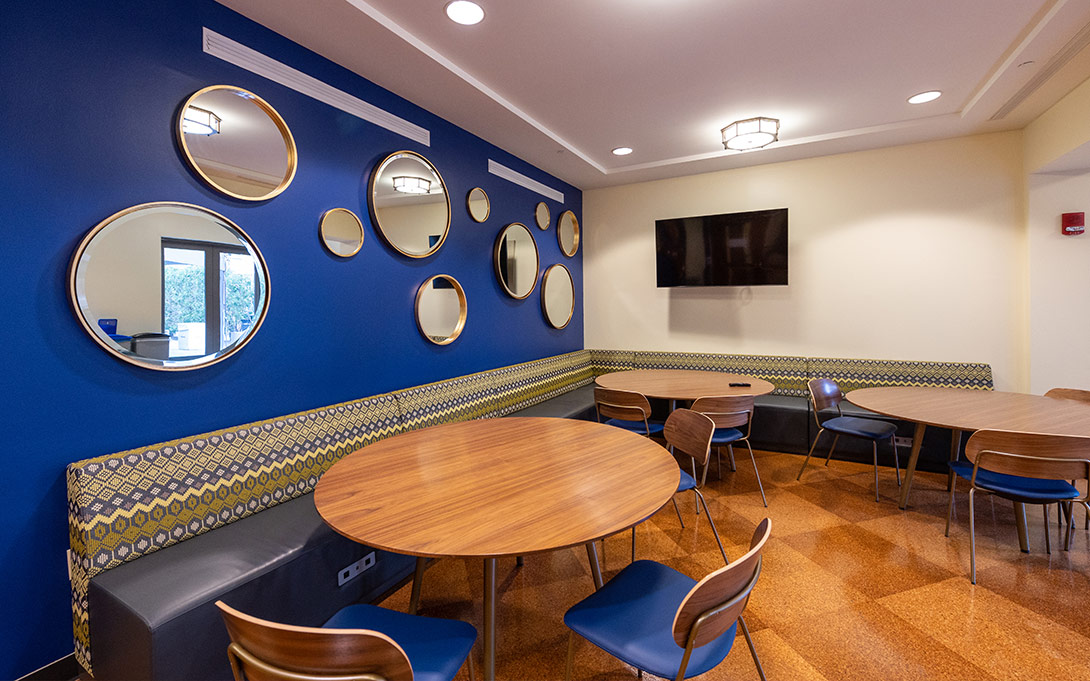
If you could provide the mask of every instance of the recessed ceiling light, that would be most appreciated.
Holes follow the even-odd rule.
[[[612,154],[619,156],[623,156],[631,154],[633,151],[633,149],[628,147],[619,147],[612,149]]]
[[[473,25],[481,22],[484,17],[484,11],[477,3],[466,0],[456,0],[447,4],[445,8],[446,13],[450,19],[457,23],[464,25]]]
[[[921,104],[936,100],[942,95],[941,91],[927,91],[915,95],[906,100],[911,104]]]

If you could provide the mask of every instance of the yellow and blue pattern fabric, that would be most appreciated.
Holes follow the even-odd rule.
[[[887,386],[908,386],[945,387],[984,390],[993,390],[991,366],[983,363],[966,363],[857,359],[809,358],[808,372],[811,378],[826,378],[834,380],[844,393],[861,388]]]
[[[591,355],[591,363],[593,371],[595,377],[608,373],[619,371],[629,370],[633,368],[634,351],[628,350],[602,350],[597,349],[589,351]]]
[[[496,411],[496,395],[491,371],[442,381],[395,392],[394,395],[398,402],[406,431],[449,422],[456,422],[494,416]]]
[[[636,369],[677,369],[715,371],[753,376],[770,382],[776,387],[772,394],[779,395],[807,396],[807,359],[802,357],[718,354],[706,353],[634,352],[632,367]]]
[[[546,358],[504,368],[489,373],[496,391],[497,405],[496,416],[503,416],[534,405],[592,382],[594,377],[590,351],[582,350],[572,353]]]

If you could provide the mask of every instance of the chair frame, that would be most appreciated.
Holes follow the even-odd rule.
[[[767,509],[768,504],[760,477],[754,453],[749,441],[755,410],[753,396],[704,396],[692,402],[691,409],[711,418],[717,429],[745,426],[743,437],[735,441],[744,443],[749,452],[764,505]],[[733,443],[727,443],[727,447],[732,471],[736,469],[734,462]],[[721,452],[723,445],[716,445],[719,476],[721,480]],[[706,482],[708,466],[705,465],[701,486]]]
[[[645,429],[645,435],[650,435],[650,428],[649,421],[652,411],[649,400],[643,394],[633,391],[610,389],[595,386],[594,391],[595,406],[598,422],[603,423],[603,415],[607,419],[615,419],[635,422],[642,421]]]
[[[1073,388],[1053,388],[1045,393],[1045,397],[1073,400],[1088,403],[1090,403],[1090,390],[1077,389]],[[1085,520],[1084,529],[1090,530],[1090,509],[1088,507]],[[1069,518],[1070,522],[1074,522],[1074,518]],[[1062,514],[1058,514],[1058,522],[1060,518]]]

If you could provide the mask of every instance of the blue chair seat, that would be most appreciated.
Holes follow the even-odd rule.
[[[405,652],[413,668],[414,681],[451,681],[464,663],[476,639],[477,633],[473,626],[463,621],[416,616],[366,604],[357,604],[341,609],[324,624],[322,628],[351,629],[366,629],[380,632],[392,638]]]
[[[631,563],[600,589],[575,605],[565,613],[564,620],[567,626],[597,646],[626,663],[656,676],[672,679],[676,677],[685,650],[674,641],[672,630],[675,614],[682,601],[697,582],[687,576],[657,562],[642,560]],[[722,662],[733,646],[738,622],[712,642],[693,650],[686,672],[686,677],[703,674]]]
[[[659,434],[663,432],[664,424],[660,422],[648,421],[648,430],[645,430],[644,422],[640,421],[632,421],[617,419],[608,419],[605,423],[610,425],[641,434],[649,433],[651,435]]]
[[[896,426],[888,422],[871,419],[852,417],[836,417],[821,423],[822,427],[834,432],[874,440],[883,440],[888,439],[896,433]]]
[[[678,493],[697,488],[697,482],[690,474],[679,468],[680,474],[680,479],[677,491]]]
[[[712,445],[726,445],[742,439],[744,436],[742,432],[735,428],[717,428],[714,433],[711,441]]]
[[[1032,478],[998,473],[981,468],[977,473],[976,486],[1018,502],[1039,503],[1077,498],[1079,494],[1078,490],[1067,481]],[[973,464],[965,461],[949,462],[950,469],[961,478],[968,480],[972,479]]]

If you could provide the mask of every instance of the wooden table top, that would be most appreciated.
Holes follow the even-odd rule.
[[[879,387],[854,390],[847,394],[847,399],[858,406],[881,414],[938,427],[972,431],[984,429],[994,429],[1069,435],[1090,435],[1090,404],[1021,393],[930,387]]]
[[[597,377],[596,384],[604,388],[638,392],[650,398],[693,400],[704,396],[763,395],[771,392],[776,388],[773,384],[765,380],[750,376],[712,371],[690,370],[630,370],[610,373]],[[730,387],[731,382],[751,383],[749,387]]]
[[[583,544],[633,526],[661,508],[677,492],[679,465],[663,447],[640,435],[610,426],[572,419],[509,417],[445,424],[408,432],[370,445],[343,458],[322,475],[313,497],[319,514],[337,532],[363,544],[407,555],[488,557],[530,554]]]

